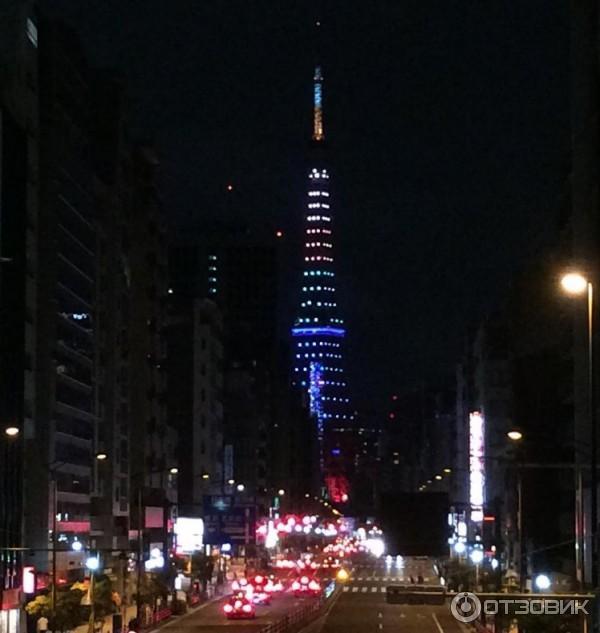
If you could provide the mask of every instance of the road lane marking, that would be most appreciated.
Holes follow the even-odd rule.
[[[387,589],[387,588],[382,586],[381,589],[381,593],[386,593]]]
[[[348,588],[347,586],[343,588],[343,592],[348,592],[349,590],[349,586]]]
[[[353,587],[352,590],[353,593],[358,592],[359,587],[358,589],[358,587]]]
[[[373,593],[377,592],[377,590],[378,588],[374,586],[373,588],[372,586],[371,592]]]
[[[440,623],[437,618],[435,613],[432,613],[432,617],[436,625],[439,632],[440,633],[444,633],[444,631]]]
[[[367,589],[367,587],[362,587],[362,591],[363,593],[367,592],[368,587]]]
[[[383,618],[383,614],[382,612],[378,612],[378,618]]]
[[[380,623],[378,626],[378,629],[381,630],[383,629],[383,624]]]

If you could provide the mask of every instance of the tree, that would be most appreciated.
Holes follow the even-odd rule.
[[[73,629],[83,622],[84,617],[84,613],[81,602],[85,592],[80,586],[76,585],[67,590],[63,589],[57,590],[57,596],[55,613],[53,613],[51,595],[40,595],[26,605],[26,610],[28,614],[37,619],[43,616],[49,619],[51,629],[55,631],[65,631]]]

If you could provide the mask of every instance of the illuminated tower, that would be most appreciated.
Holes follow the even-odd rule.
[[[339,453],[331,440],[335,431],[348,426],[352,419],[343,364],[343,349],[346,332],[343,320],[338,313],[334,259],[332,203],[329,186],[329,172],[324,163],[323,82],[321,68],[316,66],[314,78],[314,108],[311,163],[308,175],[308,187],[303,227],[303,265],[300,310],[292,329],[294,356],[294,383],[307,390],[311,411],[316,421],[321,454],[321,470],[331,498],[335,501],[345,501],[347,497],[347,482],[334,457]]]

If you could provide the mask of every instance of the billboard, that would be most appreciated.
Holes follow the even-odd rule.
[[[205,543],[213,545],[220,545],[224,543],[241,544],[255,544],[256,509],[254,505],[235,505],[233,496],[221,495],[207,495],[204,499],[204,510],[205,530],[204,539]]]
[[[201,550],[203,546],[204,526],[204,521],[200,518],[194,518],[178,517],[174,526],[174,530],[176,537],[176,552],[190,554]]]

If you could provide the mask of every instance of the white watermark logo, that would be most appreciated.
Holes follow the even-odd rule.
[[[465,623],[473,622],[475,620],[480,616],[482,607],[481,601],[475,594],[468,592],[461,592],[454,597],[451,603],[451,611],[453,616],[459,621]]]
[[[500,614],[517,616],[522,615],[589,615],[588,609],[589,599],[556,599],[542,598],[520,599],[481,599],[476,595],[470,592],[461,592],[454,597],[451,603],[451,613],[459,622],[470,623],[477,619],[482,613],[486,615],[496,615]]]

